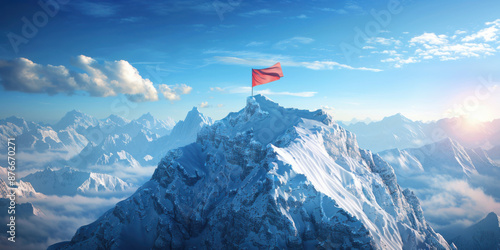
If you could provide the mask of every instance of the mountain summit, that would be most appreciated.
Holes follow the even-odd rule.
[[[465,229],[459,236],[455,237],[452,241],[459,249],[498,249],[500,246],[500,219],[498,215],[493,212],[491,212],[483,219],[477,223]]]
[[[243,248],[315,248],[406,249],[427,248],[450,249],[446,241],[427,224],[417,198],[410,190],[400,190],[393,169],[377,155],[359,148],[354,135],[335,124],[332,117],[322,110],[312,111],[284,108],[261,95],[248,98],[246,107],[209,126],[204,126],[198,134],[196,142],[169,152],[160,162],[151,179],[129,198],[119,203],[93,223],[79,229],[71,241],[53,245],[52,249],[94,248],[118,249],[127,248],[200,248],[204,249]]]

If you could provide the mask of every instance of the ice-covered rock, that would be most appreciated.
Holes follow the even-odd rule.
[[[397,182],[393,169],[378,156],[358,147],[355,136],[334,123],[332,117],[322,110],[311,111],[283,108],[262,95],[248,98],[247,106],[239,112],[230,114],[225,118],[201,129],[196,142],[169,152],[159,164],[151,180],[138,189],[134,195],[118,204],[93,223],[78,230],[71,241],[55,245],[54,249],[104,248],[108,249],[135,248],[206,248],[213,249],[236,248],[307,248],[410,249],[423,248],[446,249],[450,248],[446,241],[429,226],[425,220],[417,198],[411,191],[402,191]]]

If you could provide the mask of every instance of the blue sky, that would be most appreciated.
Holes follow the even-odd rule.
[[[243,108],[251,87],[251,68],[264,68],[281,61],[285,77],[278,81],[256,87],[255,92],[264,94],[285,106],[307,109],[326,108],[339,120],[370,117],[375,120],[398,112],[414,120],[433,120],[449,116],[466,115],[478,120],[500,119],[500,81],[500,24],[500,1],[375,1],[282,1],[208,0],[168,1],[43,1],[49,8],[41,7],[37,1],[5,1],[0,12],[0,106],[0,118],[15,115],[31,120],[53,123],[70,110],[77,109],[101,119],[115,113],[131,119],[149,111],[158,118],[182,119],[194,105],[202,112],[216,119]]]

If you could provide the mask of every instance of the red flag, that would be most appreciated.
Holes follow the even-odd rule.
[[[268,68],[262,69],[252,69],[252,87],[253,87],[271,82],[280,79],[280,77],[283,77],[282,69],[280,64],[279,62],[274,65]]]

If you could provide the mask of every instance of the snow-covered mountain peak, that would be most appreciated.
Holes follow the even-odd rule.
[[[184,118],[184,123],[191,124],[196,123],[211,124],[213,123],[212,119],[206,116],[200,112],[199,111],[197,107],[193,107],[193,109],[187,113],[185,120]]]
[[[385,117],[382,120],[382,122],[397,123],[413,123],[413,121],[412,121],[400,113],[398,113],[396,114],[391,116]]]
[[[264,96],[257,95],[252,97],[248,97],[245,108],[235,113],[231,113],[225,118],[215,123],[215,127],[222,129],[229,130],[226,132],[233,136],[237,133],[245,133],[249,131],[255,135],[255,139],[264,145],[273,142],[285,133],[289,129],[306,120],[313,120],[322,123],[323,125],[330,126],[335,124],[331,115],[322,110],[310,111],[283,107]],[[214,128],[206,128],[210,130]]]
[[[30,182],[37,192],[40,192],[47,195],[74,195],[78,194],[89,195],[97,195],[102,192],[110,193],[111,192],[124,192],[132,186],[120,179],[120,178],[105,174],[100,174],[89,172],[85,172],[73,169],[69,167],[65,167],[58,170],[54,170],[50,168],[46,168],[45,170],[33,173],[26,176],[21,180]]]
[[[55,130],[63,130],[69,128],[74,128],[76,129],[80,127],[87,128],[91,126],[95,126],[99,124],[99,123],[97,119],[78,110],[73,110],[68,112],[53,126]]]
[[[27,123],[25,119],[20,117],[15,116],[11,116],[4,119],[4,122],[9,122],[17,126],[23,127],[21,126],[27,126]]]
[[[113,114],[112,114],[105,119],[103,120],[107,123],[114,123],[119,126],[123,126],[129,123],[130,121],[120,116]]]
[[[78,230],[71,242],[57,248],[107,247],[111,249],[130,248],[200,248],[215,249],[234,248],[287,249],[317,248],[400,249],[432,248],[443,249],[450,248],[445,240],[430,227],[419,213],[420,205],[416,197],[410,192],[403,192],[397,183],[393,169],[377,155],[373,155],[370,151],[359,149],[353,134],[333,123],[333,119],[322,110],[313,111],[284,108],[262,96],[248,98],[246,107],[209,126],[204,126],[198,134],[196,142],[171,151],[162,159],[150,181],[145,184],[130,198],[119,203],[95,222]],[[148,231],[147,238],[143,237],[138,231]],[[131,246],[135,242],[141,242],[141,246]]]
[[[154,116],[149,112],[148,112],[144,114],[137,119],[137,120],[141,120],[154,121],[156,120]]]

